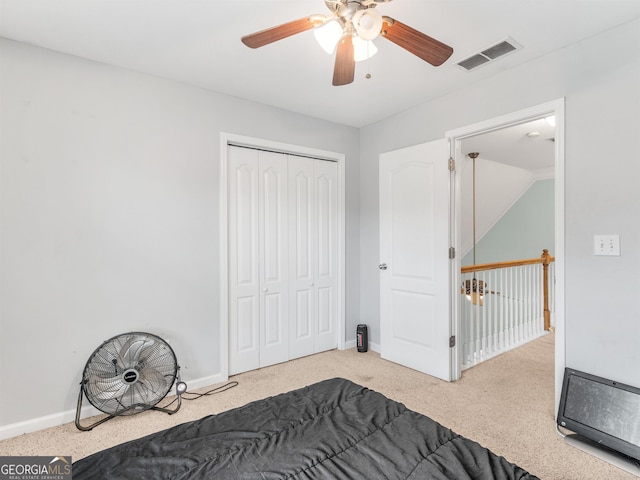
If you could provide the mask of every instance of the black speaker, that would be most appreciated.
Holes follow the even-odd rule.
[[[357,327],[356,337],[357,347],[358,352],[367,352],[368,348],[368,330],[367,325],[363,324],[358,324]]]

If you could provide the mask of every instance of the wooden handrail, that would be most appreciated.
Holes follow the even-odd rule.
[[[461,267],[461,274],[504,268],[514,267],[526,265],[541,264],[543,267],[543,297],[544,329],[547,331],[551,330],[550,318],[551,314],[549,308],[549,287],[548,270],[549,264],[555,261],[555,257],[550,255],[548,249],[544,249],[541,257],[521,260],[516,260],[466,266]]]
[[[495,269],[535,264],[543,264],[549,265],[550,263],[555,261],[555,257],[548,254],[548,249],[544,249],[541,257],[521,260],[515,260],[483,264],[464,266],[461,267],[461,273],[470,273]]]

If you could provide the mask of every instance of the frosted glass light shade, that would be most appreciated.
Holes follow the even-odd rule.
[[[328,54],[332,54],[335,50],[337,44],[343,34],[343,29],[339,22],[335,20],[330,20],[320,27],[314,29],[314,36],[319,44]]]
[[[378,36],[382,28],[383,19],[381,14],[376,10],[372,8],[368,8],[366,9],[358,10],[353,17],[352,21],[358,35],[360,37],[364,40],[373,40]]]
[[[354,55],[354,61],[361,61],[371,57],[376,54],[378,50],[373,42],[365,40],[359,37],[355,36],[353,37]]]

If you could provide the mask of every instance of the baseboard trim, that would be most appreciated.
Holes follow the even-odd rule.
[[[377,343],[369,342],[368,349],[377,353],[380,353],[380,347]],[[356,340],[352,340],[345,342],[345,349],[357,348],[356,347]]]
[[[0,426],[0,440],[3,440],[25,434],[34,432],[48,428],[55,427],[71,422],[75,422],[76,408],[64,411],[2,426]],[[225,381],[229,378],[221,374],[218,374],[187,381],[189,391],[217,384]],[[104,414],[93,406],[84,397],[81,415],[81,419]]]
[[[606,448],[588,439],[584,438],[577,434],[570,434],[563,437],[566,443],[600,459],[608,463],[640,478],[640,464],[632,459],[617,452]]]

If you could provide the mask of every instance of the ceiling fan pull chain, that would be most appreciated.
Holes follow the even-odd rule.
[[[365,76],[366,79],[370,79],[371,78],[370,67],[371,56],[370,53],[370,46],[371,42],[369,40],[366,45],[367,45],[367,60],[366,58],[367,66],[367,72]]]

